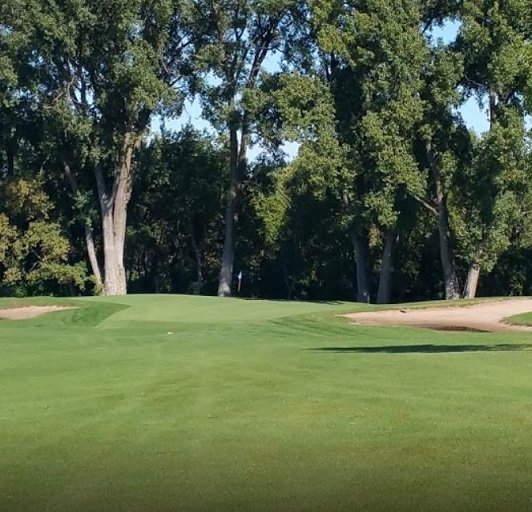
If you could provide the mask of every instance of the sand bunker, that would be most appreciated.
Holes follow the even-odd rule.
[[[532,332],[532,327],[505,324],[504,320],[508,317],[532,311],[532,299],[528,298],[484,302],[467,306],[456,306],[416,309],[387,310],[374,312],[354,313],[346,316],[359,324],[380,325],[407,325],[428,328],[433,330],[487,332],[512,331],[527,331]]]
[[[72,309],[76,309],[72,307],[52,306],[29,306],[25,307],[19,307],[3,309],[0,309],[0,319],[17,320],[21,320],[33,318],[44,314],[52,312]]]

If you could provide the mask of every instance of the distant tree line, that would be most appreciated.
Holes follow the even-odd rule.
[[[0,5],[0,295],[68,294],[183,293],[230,295],[236,293],[236,274],[243,273],[241,296],[390,303],[400,301],[532,293],[532,140],[528,122],[532,107],[532,2],[525,0],[4,0]],[[213,128],[205,133],[187,125],[178,131],[165,128],[182,113],[186,101],[200,101],[204,118]],[[471,97],[481,103],[489,128],[479,135],[468,128],[459,112]],[[458,31],[451,42],[436,38],[434,31],[451,23]],[[299,151],[292,160],[282,150],[286,142],[298,143]],[[263,148],[259,158],[250,158],[250,148]]]

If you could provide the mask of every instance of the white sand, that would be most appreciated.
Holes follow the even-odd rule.
[[[0,319],[17,320],[22,320],[31,318],[39,316],[48,313],[58,311],[72,309],[76,309],[72,307],[50,306],[28,306],[26,307],[19,307],[3,309],[0,309]]]
[[[499,331],[532,331],[532,327],[513,325],[503,323],[506,318],[515,315],[532,311],[532,298],[523,298],[521,299],[514,299],[482,302],[477,304],[466,306],[454,306],[417,309],[386,310],[374,312],[353,313],[346,316],[358,324],[381,325],[403,325],[416,326],[440,330],[473,330],[494,332]]]

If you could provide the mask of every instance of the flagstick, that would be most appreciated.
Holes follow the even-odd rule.
[[[243,272],[241,271],[240,271],[237,277],[238,278],[238,282],[237,293],[240,294],[242,281],[243,276]]]

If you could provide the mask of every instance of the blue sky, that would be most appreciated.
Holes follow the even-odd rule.
[[[478,133],[481,133],[487,131],[489,127],[489,120],[487,111],[479,106],[477,98],[472,97],[463,105],[460,111],[466,125]],[[446,44],[455,40],[459,29],[459,24],[450,22],[441,27],[433,29],[432,34],[434,38],[441,38]]]
[[[187,101],[183,113],[178,119],[165,122],[166,129],[177,130],[181,129],[185,125],[191,123],[196,129],[203,130],[212,131],[212,126],[202,118],[201,106],[198,100],[194,101]],[[477,98],[471,98],[461,107],[460,111],[465,123],[472,129],[478,133],[482,133],[488,129],[489,124],[487,112],[479,106]],[[434,38],[440,38],[447,43],[453,41],[456,37],[459,28],[458,24],[449,22],[442,27],[433,29],[432,34]],[[294,143],[287,143],[284,149],[288,156],[292,159],[297,153],[298,145]],[[250,150],[249,157],[254,160],[262,150],[260,147],[255,147]],[[272,69],[276,67],[275,61],[272,61],[271,67]]]

